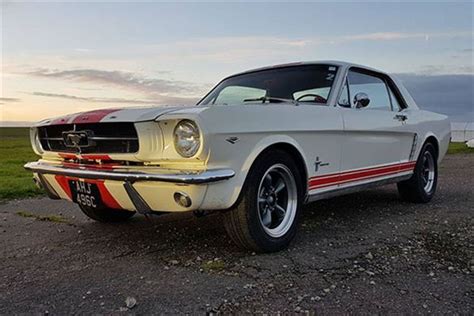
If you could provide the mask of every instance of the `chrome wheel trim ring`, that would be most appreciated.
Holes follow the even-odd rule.
[[[422,172],[421,174],[424,190],[426,193],[430,193],[432,190],[434,185],[435,173],[435,163],[433,155],[428,151],[426,151],[423,156],[422,167]]]
[[[270,236],[274,238],[278,238],[285,235],[290,229],[295,219],[296,215],[298,194],[296,182],[290,169],[283,164],[275,164],[267,170],[259,183],[257,201],[257,209],[260,222],[265,232]]]

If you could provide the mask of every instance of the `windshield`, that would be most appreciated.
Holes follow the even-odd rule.
[[[327,65],[303,65],[299,66],[294,66],[269,69],[248,73],[227,78],[217,85],[198,105],[210,105],[214,104],[227,105],[235,105],[251,103],[278,103],[287,101],[294,102],[306,102],[322,104],[326,104],[329,95],[332,88],[337,70],[337,66]]]

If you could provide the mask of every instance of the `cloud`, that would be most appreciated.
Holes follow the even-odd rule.
[[[473,93],[474,75],[470,74],[453,74],[437,75],[415,74],[399,74],[397,75],[420,107],[420,108],[448,115],[454,121],[459,121],[463,122],[470,121],[474,121],[474,110]]]
[[[84,97],[64,94],[60,94],[41,92],[32,92],[31,95],[43,97],[58,98],[66,99],[70,100],[97,103],[107,103],[122,104],[145,105],[163,104],[165,103],[170,104],[175,104],[184,103],[188,104],[191,103],[193,104],[197,102],[197,98],[190,98],[166,97],[162,96],[161,99],[155,100],[126,99],[124,98],[114,98],[92,97]]]
[[[0,97],[0,103],[1,101],[0,105],[1,104],[9,102],[17,102],[22,101],[18,98],[14,98]]]
[[[472,33],[468,32],[455,32],[433,33],[424,33],[412,32],[414,33],[406,32],[377,32],[375,33],[359,34],[340,37],[341,39],[354,41],[359,40],[382,41],[400,40],[421,38],[427,41],[432,38],[445,37],[460,37],[471,36],[472,38]]]
[[[176,94],[188,96],[196,96],[203,89],[198,85],[188,82],[164,79],[150,78],[132,72],[116,71],[112,71],[93,69],[78,69],[68,70],[48,69],[42,68],[27,73],[28,75],[45,78],[69,80],[83,82],[111,85],[148,94],[154,96],[168,96],[171,94]]]
[[[472,37],[472,33],[459,31],[453,32],[405,32],[389,31],[387,32],[361,33],[352,34],[308,36],[292,38],[283,36],[222,36],[193,38],[165,43],[157,43],[133,47],[135,54],[180,63],[184,60],[195,63],[209,62],[216,63],[224,63],[232,65],[252,62],[257,65],[262,62],[266,64],[275,62],[289,61],[290,56],[295,56],[312,59],[319,54],[319,47],[323,53],[330,46],[345,46],[350,45],[354,42],[401,42],[410,40],[421,42],[444,38]]]
[[[86,48],[75,48],[74,51],[81,53],[88,53],[93,52],[93,50]]]
[[[140,104],[152,104],[157,102],[149,100],[126,99],[120,98],[111,98],[89,97],[84,97],[64,94],[60,94],[40,92],[34,92],[30,95],[45,97],[59,98],[80,101],[94,102],[107,103],[117,103]]]
[[[397,40],[414,38],[421,37],[425,38],[428,34],[409,33],[387,32],[376,32],[378,33],[373,33],[353,35],[343,37],[343,39],[356,41],[357,40],[365,40],[380,41]]]
[[[450,65],[422,65],[424,66],[420,66],[416,72],[416,74],[427,75],[438,75],[459,74],[471,74],[474,72],[474,68],[473,65],[460,65],[456,66]]]

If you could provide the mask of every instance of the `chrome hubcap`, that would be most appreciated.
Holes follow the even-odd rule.
[[[423,156],[422,169],[422,175],[421,175],[425,192],[429,193],[432,190],[434,182],[435,176],[435,165],[434,158],[430,151],[426,151]]]
[[[259,184],[257,204],[260,221],[266,233],[272,237],[277,238],[282,236],[288,232],[295,218],[297,206],[297,188],[295,180],[290,170],[284,164],[275,164],[267,170]]]

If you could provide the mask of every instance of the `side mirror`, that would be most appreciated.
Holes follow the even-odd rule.
[[[367,94],[362,92],[358,92],[354,97],[354,99],[353,101],[357,109],[358,108],[362,108],[368,106],[370,102],[370,100]]]

